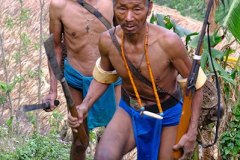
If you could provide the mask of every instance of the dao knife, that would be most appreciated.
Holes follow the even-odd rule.
[[[54,37],[52,33],[49,38],[44,42],[44,45],[49,63],[54,74],[57,80],[59,80],[62,86],[63,92],[64,93],[67,104],[68,109],[72,116],[74,117],[78,117],[78,112],[76,108],[67,82],[65,79],[63,74],[59,66],[55,55],[54,42]],[[83,125],[82,124],[77,128],[78,132],[76,135],[80,140],[83,146],[87,148],[88,147],[89,139],[88,135],[87,134]]]
[[[50,108],[50,102],[45,102],[47,103],[35,104],[23,105],[22,110],[25,112],[27,112],[40,109],[45,109]],[[57,100],[54,100],[54,105],[57,106],[61,103]]]

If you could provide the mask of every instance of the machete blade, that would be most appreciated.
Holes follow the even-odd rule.
[[[45,109],[49,107],[45,104],[32,104],[30,105],[23,105],[22,110],[25,112],[27,112],[40,109]]]
[[[50,108],[50,103],[48,102],[40,104],[34,104],[24,105],[23,104],[22,111],[27,112],[40,109],[46,109]],[[57,106],[60,104],[59,100],[54,100],[54,105]]]
[[[52,33],[49,38],[44,42],[44,46],[47,56],[49,62],[52,70],[57,80],[61,81],[63,77],[63,74],[59,66],[55,55],[54,46],[54,37]]]

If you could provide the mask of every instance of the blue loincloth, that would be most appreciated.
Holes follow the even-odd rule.
[[[170,108],[163,112],[163,119],[161,120],[153,118],[148,116],[142,115],[139,114],[141,113],[130,106],[122,99],[121,98],[119,106],[125,110],[128,113],[132,120],[132,125],[133,127],[135,140],[137,148],[137,159],[140,160],[157,160],[158,158],[159,149],[160,145],[160,139],[162,131],[162,127],[179,125],[178,124],[180,119],[182,109],[182,105],[179,101],[175,106]]]
[[[87,120],[89,130],[97,127],[106,126],[112,118],[114,113],[115,113],[116,107],[115,96],[114,87],[121,84],[121,80],[119,77],[118,81],[113,84],[111,84],[101,97],[96,101],[90,110],[89,109]],[[85,97],[88,91],[90,84],[93,79],[93,77],[88,77],[83,75],[69,64],[67,59],[65,59],[64,64],[64,75],[66,80],[69,85],[70,86],[78,90],[82,91],[83,97]]]

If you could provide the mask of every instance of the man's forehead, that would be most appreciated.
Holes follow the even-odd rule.
[[[145,4],[147,0],[115,0],[116,4],[118,3],[119,4]]]

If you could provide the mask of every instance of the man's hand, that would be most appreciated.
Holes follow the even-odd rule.
[[[44,103],[50,102],[50,108],[43,109],[47,112],[50,112],[54,110],[57,106],[54,105],[54,100],[56,100],[57,96],[57,94],[55,93],[48,93],[50,94],[46,95],[42,101]]]
[[[84,119],[87,117],[88,111],[88,107],[86,105],[82,104],[78,106],[76,106],[78,113],[78,117],[73,117],[69,111],[68,118],[68,123],[70,127],[71,127],[73,131],[77,133],[77,129],[75,129],[81,125],[79,124],[82,124]]]
[[[187,133],[188,134],[184,134],[180,140],[178,144],[174,145],[173,148],[175,150],[183,149],[183,153],[182,157],[179,158],[179,160],[185,160],[191,158],[192,155],[195,147],[196,137],[196,135],[191,135]]]

